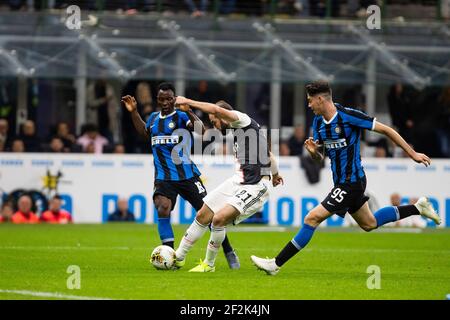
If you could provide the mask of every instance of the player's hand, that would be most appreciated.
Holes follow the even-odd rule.
[[[310,154],[314,154],[316,153],[319,146],[318,141],[313,141],[315,140],[311,137],[309,137],[304,143],[304,145],[308,152],[312,153]]]
[[[420,153],[415,152],[411,157],[415,162],[424,164],[426,167],[430,166],[431,162],[431,160],[427,155]]]
[[[137,110],[137,103],[134,97],[129,95],[125,95],[127,96],[122,97],[121,102],[124,103],[125,106],[129,112],[133,112],[133,111]]]
[[[175,104],[179,106],[185,105],[189,106],[189,99],[183,96],[177,96],[176,99]]]
[[[282,185],[284,185],[284,180],[282,176],[278,174],[274,175],[273,174],[272,181],[274,187],[275,187],[281,184]]]

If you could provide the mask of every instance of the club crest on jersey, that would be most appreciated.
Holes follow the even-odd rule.
[[[335,132],[336,134],[340,134],[341,132],[341,128],[338,126],[335,127]]]
[[[170,129],[174,129],[175,128],[175,124],[172,120],[171,122],[169,122],[168,126]]]

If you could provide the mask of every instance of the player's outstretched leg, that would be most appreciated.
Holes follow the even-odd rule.
[[[376,228],[377,228],[387,223],[396,221],[401,220],[412,215],[420,215],[424,217],[432,220],[438,225],[442,222],[439,216],[436,212],[431,204],[426,197],[421,197],[414,205],[392,206],[382,208],[375,212],[374,216],[376,220]]]
[[[170,199],[164,196],[160,195],[156,195],[154,198],[154,203],[158,213],[158,231],[162,244],[174,248],[174,235],[171,224],[170,219],[170,214],[172,203]]]
[[[257,268],[264,271],[269,275],[276,275],[279,271],[281,266],[283,265],[294,256],[310,242],[315,230],[320,223],[333,214],[329,212],[320,204],[310,211],[305,218],[303,226],[292,240],[288,242],[285,246],[275,258],[262,258],[252,255],[251,259]]]
[[[192,247],[204,234],[207,231],[209,223],[211,222],[213,216],[213,212],[204,204],[203,207],[198,211],[195,219],[193,223],[189,227],[184,235],[176,252],[176,257],[177,257],[175,265],[178,268],[184,266],[185,262],[185,257]]]

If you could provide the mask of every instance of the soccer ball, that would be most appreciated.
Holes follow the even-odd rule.
[[[175,263],[176,258],[176,254],[174,249],[166,245],[161,245],[157,247],[156,247],[153,251],[150,258],[150,261],[155,268],[161,270],[168,270],[172,269]]]

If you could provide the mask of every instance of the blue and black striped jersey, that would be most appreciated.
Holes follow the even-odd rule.
[[[185,131],[181,132],[173,132],[178,129],[186,129],[190,121],[186,113],[179,110],[176,110],[168,115],[162,116],[160,112],[153,112],[149,117],[146,124],[146,128],[150,132],[151,144],[153,154],[155,170],[155,180],[166,180],[179,181],[189,179],[195,176],[200,176],[201,174],[197,167],[190,158],[190,153],[193,139],[190,132]],[[184,146],[182,144],[189,144]]]
[[[373,130],[375,126],[375,118],[370,117],[363,112],[355,109],[344,107],[338,104],[335,104],[337,111],[331,120],[327,122],[322,116],[315,116],[313,123],[313,136],[314,140],[318,140],[320,144],[324,145],[326,154],[331,160],[331,166],[334,184],[351,183],[355,182],[364,177],[365,173],[361,164],[360,149],[360,138],[362,129],[366,129]]]

